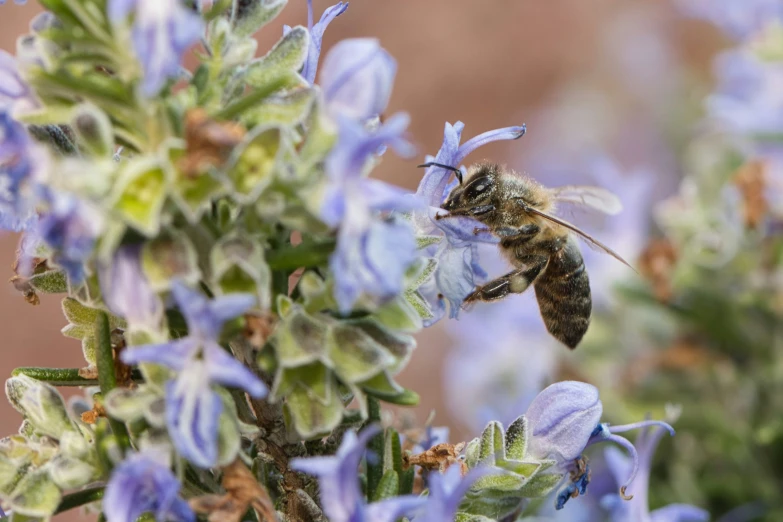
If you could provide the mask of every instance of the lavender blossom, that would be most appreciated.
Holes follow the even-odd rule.
[[[127,457],[113,472],[107,486],[103,502],[104,513],[108,522],[135,522],[143,513],[152,513],[157,522],[173,521],[180,522],[188,522],[195,521],[195,515],[187,503],[179,494],[181,485],[169,468],[162,464],[160,455],[152,453],[137,453]]]
[[[302,75],[310,84],[314,83],[321,50],[323,35],[329,24],[338,16],[345,12],[348,7],[348,2],[341,2],[326,9],[322,15],[318,23],[313,24],[313,9],[312,0],[308,0],[308,28],[310,36],[310,42],[307,57],[302,71]],[[285,27],[284,32],[290,31],[290,27]]]
[[[783,132],[783,95],[779,87],[783,80],[783,65],[773,62],[764,62],[747,50],[739,49],[722,53],[716,60],[716,74],[718,78],[718,86],[715,93],[706,99],[707,108],[711,116],[738,135],[756,134],[774,134]]]
[[[606,495],[601,500],[601,504],[610,511],[612,522],[706,522],[710,518],[708,512],[695,506],[683,504],[672,504],[650,512],[648,506],[648,495],[649,481],[653,455],[660,440],[667,431],[665,427],[658,426],[644,429],[636,439],[639,460],[636,480],[627,488],[626,495],[634,497],[629,500],[623,500],[618,494]],[[605,452],[605,457],[611,473],[618,484],[633,472],[634,464],[633,459],[624,455],[616,448],[610,447]]]
[[[158,93],[167,80],[178,77],[180,73],[183,54],[187,49],[201,38],[203,31],[203,22],[200,16],[185,7],[180,0],[110,0],[108,6],[109,19],[115,23],[123,22],[131,13],[135,13],[132,35],[134,50],[144,72],[142,84],[143,96],[150,97]]]
[[[433,235],[445,238],[440,243],[429,248],[430,252],[438,261],[434,282],[427,295],[437,320],[442,316],[448,302],[451,318],[457,317],[462,301],[475,288],[477,279],[486,276],[478,263],[477,246],[479,242],[498,242],[489,234],[475,234],[476,223],[473,219],[457,217],[437,221],[434,216],[442,212],[440,207],[452,187],[449,183],[451,171],[438,167],[429,167],[420,183],[416,195],[429,206],[425,210],[414,213],[414,224],[419,235]],[[493,141],[519,138],[525,134],[525,126],[503,128],[483,133],[460,145],[461,135],[464,125],[461,121],[453,125],[445,123],[443,144],[435,157],[427,156],[426,161],[456,167],[471,153],[478,148]]]
[[[126,319],[131,329],[136,329],[140,328],[149,331],[155,331],[159,328],[163,312],[163,307],[159,297],[152,289],[141,267],[141,245],[127,245],[119,248],[110,262],[101,266],[98,274],[103,297],[110,311],[114,314]]]
[[[770,24],[783,21],[783,4],[778,0],[679,0],[680,6],[688,15],[706,20],[715,25],[732,37],[738,40],[746,40],[752,38]]]
[[[242,314],[255,304],[255,297],[249,294],[235,294],[211,300],[177,282],[172,287],[173,297],[185,317],[188,327],[188,336],[168,343],[142,346],[122,352],[122,359],[127,364],[146,362],[164,365],[178,372],[178,377],[166,384],[166,419],[169,432],[179,452],[196,465],[207,468],[216,465],[218,454],[217,441],[218,419],[222,410],[222,403],[217,393],[211,389],[211,385],[220,384],[243,389],[253,397],[260,398],[266,395],[268,389],[259,378],[217,343],[223,323]]]
[[[53,252],[52,260],[63,268],[72,282],[77,283],[81,282],[85,274],[85,264],[92,253],[95,242],[103,228],[103,214],[90,203],[70,194],[50,191],[46,191],[46,199],[48,206],[47,212],[38,219],[35,233]]]
[[[13,119],[7,110],[0,108],[0,228],[17,231],[28,228],[35,218],[30,197],[23,189],[25,185],[41,167],[41,157],[40,152],[34,150],[34,146],[30,137],[25,129],[20,123]]]
[[[34,95],[26,81],[22,78],[17,61],[14,57],[5,51],[0,50],[0,109],[17,112],[37,107],[38,105]]]
[[[569,472],[570,478],[556,495],[556,509],[562,509],[568,500],[586,492],[590,474],[585,462],[579,464],[582,454],[587,447],[600,442],[612,442],[621,446],[631,455],[633,466],[621,486],[621,494],[632,484],[637,474],[639,460],[636,448],[626,439],[617,434],[635,429],[657,426],[667,430],[673,435],[675,431],[668,424],[658,421],[645,421],[629,425],[615,426],[599,423],[602,412],[602,406],[597,389],[590,384],[572,381],[563,381],[551,385],[542,391],[533,401],[525,414],[530,435],[527,452],[528,457],[539,461],[550,459],[556,461],[551,469],[560,473]]]
[[[333,47],[326,56],[320,78],[320,84],[323,90],[327,108],[334,119],[342,116],[358,121],[366,121],[381,114],[385,110],[390,97],[397,66],[393,57],[379,45],[378,40],[369,38],[345,39]]]
[[[363,173],[366,163],[379,148],[388,144],[401,155],[412,154],[412,146],[403,138],[408,122],[408,115],[398,114],[391,118],[374,132],[369,132],[361,125],[347,118],[340,118],[339,141],[327,159],[327,173],[329,181],[321,208],[322,219],[328,224],[339,228],[337,249],[330,261],[336,282],[335,294],[341,311],[348,312],[359,297],[365,294],[381,302],[402,292],[403,276],[406,268],[415,258],[416,245],[411,229],[404,223],[393,219],[380,219],[377,213],[410,208],[411,201],[403,190],[379,181],[365,178]]]
[[[358,437],[352,430],[345,433],[336,455],[325,457],[299,458],[291,461],[290,465],[292,469],[319,477],[320,495],[323,510],[331,522],[392,522],[403,516],[412,514],[424,504],[425,499],[411,495],[401,496],[378,502],[366,504],[359,488],[358,468],[366,446],[370,439],[380,432],[380,427],[372,426],[363,430]]]

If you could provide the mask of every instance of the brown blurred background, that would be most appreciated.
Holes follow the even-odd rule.
[[[655,120],[661,105],[693,92],[709,77],[709,59],[719,42],[716,34],[704,25],[682,19],[667,0],[459,0],[351,0],[349,10],[332,23],[324,38],[324,53],[341,38],[376,36],[399,63],[389,114],[404,109],[413,117],[410,132],[420,151],[419,158],[438,151],[445,121],[466,123],[465,139],[489,129],[528,122],[528,135],[520,141],[496,143],[484,148],[469,161],[490,158],[524,171],[526,158],[543,146],[558,150],[560,134],[581,125],[582,139],[594,140],[624,163],[639,161],[655,164],[656,148],[639,141],[627,141],[628,129]],[[58,331],[65,325],[57,297],[43,296],[40,306],[32,307],[7,284],[0,293],[3,340],[0,375],[8,376],[14,367],[35,365],[75,367],[83,364],[79,342],[63,338]],[[432,408],[439,409],[436,425],[452,425],[454,442],[474,435],[455,423],[442,406],[442,363],[448,355],[450,341],[441,323],[419,335],[420,344],[400,382],[422,394],[422,401],[415,413],[422,423]],[[32,1],[24,7],[10,3],[0,6],[0,48],[14,52],[16,37],[27,31],[27,24],[40,7]],[[377,172],[382,179],[414,190],[421,175],[414,160],[404,161],[389,154]],[[306,24],[306,0],[291,0],[281,16],[259,34],[261,55],[280,36],[282,24]],[[0,435],[15,432],[21,421],[19,414],[0,400]],[[0,260],[10,278],[17,238],[9,234],[0,238]],[[315,0],[316,20],[331,1]],[[567,99],[570,113],[555,110]],[[570,154],[566,142],[561,154]],[[75,514],[61,520],[80,518]]]

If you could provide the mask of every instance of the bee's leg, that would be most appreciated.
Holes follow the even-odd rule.
[[[493,205],[482,205],[474,207],[463,210],[455,211],[451,211],[447,214],[436,214],[435,219],[438,220],[447,218],[451,217],[464,216],[471,217],[475,216],[479,216],[495,211],[496,207]]]
[[[532,256],[524,260],[526,267],[510,272],[479,287],[466,297],[464,301],[466,304],[475,301],[492,301],[504,298],[511,293],[523,293],[533,282],[538,276],[546,265],[548,261],[546,257],[538,256]]]
[[[540,232],[540,226],[531,223],[518,228],[505,227],[497,230],[496,234],[501,237],[501,245],[505,248],[512,248],[516,246],[520,246],[526,243],[534,237]]]

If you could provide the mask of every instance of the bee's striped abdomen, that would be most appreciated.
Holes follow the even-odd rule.
[[[563,249],[551,257],[544,272],[536,279],[534,286],[542,317],[549,332],[556,338],[572,349],[578,345],[589,327],[592,305],[589,280],[581,253],[574,239],[570,237]]]

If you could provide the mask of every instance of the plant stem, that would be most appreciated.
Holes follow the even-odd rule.
[[[367,494],[368,498],[374,498],[379,484],[383,475],[383,464],[384,446],[383,431],[370,440],[368,446],[368,452],[374,453],[376,459],[367,459]],[[381,411],[379,399],[368,395],[368,419],[366,425],[380,423],[381,417]]]
[[[98,372],[98,379],[101,391],[104,399],[108,396],[109,392],[117,386],[115,368],[113,349],[111,341],[111,330],[107,314],[101,311],[96,319],[95,335],[97,346],[97,351],[96,355]],[[130,447],[129,435],[125,424],[112,417],[107,415],[112,430],[123,453]]]
[[[24,367],[20,367],[13,370],[12,376],[23,375],[42,381],[43,381],[55,386],[93,386],[99,383],[94,379],[85,379],[79,375],[79,369],[73,368],[62,369],[58,368]]]
[[[310,267],[319,266],[326,263],[334,250],[336,243],[333,239],[329,241],[317,242],[312,241],[301,244],[295,247],[291,246],[284,247],[267,252],[267,262],[272,270],[291,270],[303,267]]]
[[[232,119],[244,113],[249,109],[274,93],[285,87],[289,80],[288,75],[282,75],[273,79],[268,83],[262,87],[256,89],[249,94],[231,104],[214,114],[214,118],[221,120],[225,120]]]
[[[102,499],[104,495],[105,488],[104,486],[100,486],[86,489],[64,496],[54,514],[58,514],[83,505]]]

